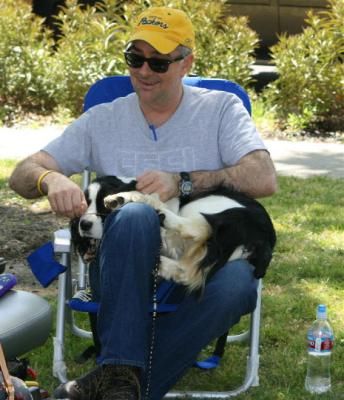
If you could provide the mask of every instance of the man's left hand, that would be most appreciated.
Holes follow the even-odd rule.
[[[137,182],[136,189],[141,192],[147,194],[157,193],[159,196],[161,201],[165,202],[173,197],[179,196],[179,174],[165,172],[152,170],[153,171],[147,171],[142,174],[136,178]]]

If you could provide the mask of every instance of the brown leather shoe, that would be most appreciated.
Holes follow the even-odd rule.
[[[141,400],[139,377],[139,369],[135,367],[116,365],[106,365],[101,367],[98,367],[80,378],[62,384],[55,389],[54,394],[54,399],[85,400]]]
[[[98,367],[93,370],[80,378],[65,383],[58,386],[55,390],[53,395],[55,399],[85,400],[99,400],[98,394],[102,380],[103,371],[102,367]]]
[[[99,400],[141,400],[139,376],[139,368],[121,365],[104,365],[101,384],[99,391]]]

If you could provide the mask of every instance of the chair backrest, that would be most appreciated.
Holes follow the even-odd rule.
[[[111,77],[106,77],[98,81],[92,85],[85,96],[84,103],[84,111],[86,111],[90,108],[98,104],[103,103],[110,102],[119,97],[123,97],[134,91],[129,76],[109,76]],[[250,115],[251,115],[251,105],[249,97],[245,90],[237,83],[223,79],[218,79],[195,77],[186,77],[182,80],[187,85],[216,90],[229,92],[235,94],[240,98]]]

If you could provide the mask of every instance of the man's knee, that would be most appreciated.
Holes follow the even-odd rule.
[[[157,212],[150,206],[146,204],[142,203],[129,203],[123,206],[119,209],[113,212],[106,218],[104,230],[105,231],[114,224],[124,226],[128,228],[132,227],[134,228],[139,226],[148,227],[159,227],[159,220]]]
[[[253,275],[253,268],[246,260],[237,260],[228,263],[215,274],[213,278],[209,283],[209,288],[217,298],[217,303],[222,305],[224,309],[237,307],[241,309],[243,314],[251,312],[255,309],[257,298],[257,281]]]

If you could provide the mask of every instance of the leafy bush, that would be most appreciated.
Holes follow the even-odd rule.
[[[41,25],[41,20],[32,16],[30,7],[24,3],[18,8],[16,0],[0,0],[0,34],[1,38],[0,45],[0,104],[2,107],[2,118],[5,119],[17,109],[29,110],[50,111],[56,106],[54,98],[55,92],[54,83],[48,75],[50,59],[50,48],[52,44],[51,40],[48,35],[42,32]]]
[[[258,37],[256,33],[248,27],[248,22],[246,17],[239,18],[228,15],[230,10],[225,0],[210,1],[178,0],[165,0],[160,1],[153,1],[154,5],[163,5],[183,9],[191,19],[194,26],[196,37],[196,58],[194,68],[192,72],[200,76],[223,78],[232,80],[246,87],[251,80],[251,71],[250,66],[254,61],[254,50],[258,43]]]
[[[151,2],[143,0],[132,1],[120,8],[115,0],[107,0],[97,8],[80,9],[75,0],[67,2],[67,8],[59,15],[60,27],[64,37],[60,42],[55,56],[56,62],[60,67],[56,69],[58,78],[55,83],[60,86],[60,95],[59,102],[70,108],[75,116],[80,113],[84,94],[90,85],[103,76],[127,73],[123,58],[123,50],[128,38],[132,20],[149,5],[159,6],[163,5],[180,8],[187,12],[193,21],[197,35],[197,59],[193,73],[200,75],[222,77],[232,79],[244,85],[250,81],[250,72],[249,65],[253,60],[253,53],[257,40],[256,34],[248,28],[246,19],[224,18],[223,13],[224,1],[200,3],[189,0],[176,0],[172,1],[158,0]]]
[[[288,37],[284,34],[280,39],[279,43],[272,48],[272,54],[279,73],[279,78],[271,84],[265,93],[275,107],[281,120],[287,121],[287,125],[293,129],[307,129],[316,127],[336,130],[343,129],[344,119],[344,67],[343,63],[344,45],[344,2],[340,0],[330,0],[331,7],[328,11],[317,14],[309,13],[306,21],[308,26],[304,30],[302,34]]]
[[[126,73],[127,69],[123,58],[123,52],[134,18],[148,6],[159,6],[164,5],[183,9],[191,17],[195,26],[197,47],[196,60],[193,73],[199,75],[232,79],[246,86],[250,80],[250,65],[253,61],[253,53],[258,40],[256,34],[248,28],[246,18],[224,17],[225,0],[214,2],[199,2],[191,0],[157,0],[152,2],[145,0],[133,0],[124,4],[116,0],[105,0],[94,7],[81,8],[75,0],[68,0],[65,7],[55,19],[63,35],[55,47],[50,34],[42,29],[42,19],[33,16],[28,5],[22,4],[18,7],[15,0],[0,0],[0,32],[2,39],[0,43],[0,118],[5,119],[7,114],[17,110],[43,112],[50,112],[57,107],[69,109],[74,116],[81,114],[84,95],[92,83],[105,76]]]
[[[122,55],[125,42],[125,36],[128,30],[127,24],[119,14],[116,5],[112,10],[112,19],[107,18],[108,9],[100,10],[94,7],[81,8],[75,0],[67,1],[67,6],[59,15],[58,20],[63,36],[58,45],[54,58],[55,84],[58,88],[58,103],[71,110],[72,114],[76,115],[80,114],[84,95],[92,83],[105,76],[119,74],[123,74],[125,70],[124,60]],[[110,9],[110,1],[107,5]]]

